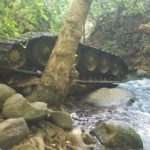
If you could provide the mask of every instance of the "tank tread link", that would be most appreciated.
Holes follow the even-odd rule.
[[[8,76],[10,75],[11,77],[11,73],[16,71],[21,72],[27,72],[25,71],[35,74],[38,70],[43,71],[44,68],[47,62],[53,48],[58,37],[49,33],[32,33],[28,35],[27,35],[8,41],[0,41],[0,77],[3,76],[7,76],[3,74],[6,70]],[[79,43],[77,50],[77,56],[76,69],[77,69],[79,73],[79,78],[76,80],[83,83],[94,82],[92,83],[104,81],[106,82],[119,81],[124,80],[126,76],[128,71],[128,68],[124,61],[118,56],[109,53],[97,48],[86,45],[82,43]]]

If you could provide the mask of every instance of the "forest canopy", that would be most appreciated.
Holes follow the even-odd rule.
[[[62,1],[54,0],[1,0],[0,3],[0,38],[3,39],[8,39],[8,38],[20,36],[22,34],[32,32],[51,32],[57,34],[59,31],[65,19],[69,4],[71,0],[60,0]],[[97,21],[103,19],[104,17],[109,15],[113,13],[113,14],[124,13],[128,13],[132,15],[142,14],[149,18],[150,18],[150,16],[147,16],[148,13],[150,8],[148,4],[150,0],[114,0],[116,1],[108,0],[94,0],[90,11],[88,17],[88,21],[87,25],[91,27],[95,26]]]

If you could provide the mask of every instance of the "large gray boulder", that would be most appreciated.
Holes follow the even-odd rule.
[[[99,89],[89,94],[85,97],[85,101],[89,104],[97,107],[106,107],[119,106],[127,104],[135,99],[135,97],[128,91],[124,89],[118,88],[102,88],[100,89]]]
[[[3,108],[3,115],[8,118],[15,118],[22,117],[27,121],[33,121],[37,120],[42,119],[45,117],[46,117],[47,113],[47,104],[42,102],[29,103],[26,98],[25,99],[22,95],[18,94],[13,95],[12,97],[8,98],[6,102],[4,103]]]
[[[16,93],[15,90],[4,84],[0,84],[0,110],[2,108],[3,104],[4,104],[6,99],[7,99]]]
[[[71,117],[69,113],[60,111],[49,111],[49,120],[60,127],[64,129],[70,129],[68,130],[72,129],[73,125],[73,122]]]
[[[22,118],[12,118],[14,119],[9,119],[5,121],[0,124],[0,149],[4,150],[8,150],[7,149],[12,147],[12,146],[17,144],[23,140],[29,133],[29,130],[26,124],[24,119]]]
[[[143,144],[141,139],[139,135],[137,134],[135,130],[128,125],[121,122],[109,121],[107,121],[101,124],[96,126],[91,132],[91,134],[95,135],[101,143],[107,147],[108,148],[118,150],[116,149],[123,150],[127,150],[132,149],[139,150],[143,148]]]

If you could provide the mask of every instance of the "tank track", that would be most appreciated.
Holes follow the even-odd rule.
[[[33,34],[25,35],[24,36],[8,41],[0,41],[0,77],[5,76],[4,73],[6,71],[8,75],[17,70],[17,72],[26,72],[26,71],[34,74],[39,70],[43,71],[44,68],[46,64],[57,39],[57,36],[53,35],[49,33],[31,33]],[[121,81],[126,77],[128,71],[128,67],[120,57],[106,52],[101,49],[99,49],[80,43],[79,44],[77,51],[77,56],[76,69],[77,69],[79,73],[79,78],[75,81],[78,83],[91,83]],[[10,69],[11,71],[8,70]]]

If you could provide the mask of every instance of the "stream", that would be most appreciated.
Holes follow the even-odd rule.
[[[136,99],[132,104],[124,106],[113,107],[103,108],[96,108],[88,105],[84,105],[76,107],[72,113],[72,118],[74,118],[75,125],[79,126],[86,132],[88,132],[97,124],[107,120],[110,119],[118,121],[122,121],[126,123],[128,123],[138,132],[141,137],[143,142],[144,148],[144,150],[150,150],[150,79],[146,78],[141,78],[139,79],[133,79],[124,83],[120,83],[119,86],[120,87],[128,90],[135,95]],[[83,98],[79,99],[82,100],[82,99]]]

